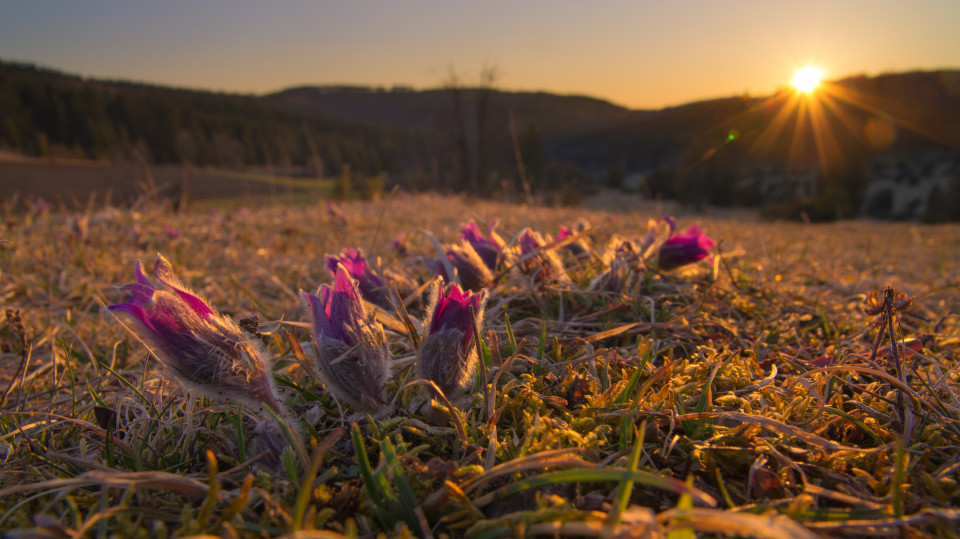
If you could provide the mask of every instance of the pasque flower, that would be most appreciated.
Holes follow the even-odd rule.
[[[626,281],[629,274],[632,263],[636,258],[632,242],[620,240],[612,249],[612,257],[608,269],[591,283],[590,289],[596,291],[620,293],[625,290],[627,283]]]
[[[467,241],[490,270],[495,270],[497,265],[498,258],[505,245],[504,240],[494,231],[499,221],[493,221],[488,228],[488,232],[489,238],[482,233],[477,225],[474,221],[470,221],[469,223],[461,226],[461,241]]]
[[[447,397],[455,395],[468,383],[475,368],[477,359],[475,326],[480,327],[482,323],[486,290],[476,293],[462,290],[456,283],[451,284],[448,292],[444,291],[442,279],[437,279],[432,286],[430,303],[428,307],[428,317],[423,326],[417,362],[420,377],[434,381]]]
[[[345,226],[349,224],[349,218],[345,212],[332,200],[328,199],[326,202],[328,214],[332,220],[336,221]]]
[[[145,275],[142,264],[138,261],[135,267],[135,282],[121,287],[131,295],[127,302],[108,306],[108,310],[121,314],[131,323],[133,331],[149,346],[151,351],[164,367],[167,373],[181,382],[188,389],[216,399],[228,398],[257,407],[265,405],[279,414],[283,412],[272,386],[271,360],[257,342],[245,334],[228,318],[221,315],[205,301],[186,288],[176,276],[169,261],[158,254],[152,272],[155,283]]]
[[[714,240],[705,235],[698,226],[691,226],[683,233],[670,235],[660,248],[659,253],[659,268],[665,270],[672,269],[693,263],[709,256],[710,250],[715,244]]]
[[[540,234],[527,228],[523,230],[519,238],[521,257],[526,260],[520,264],[521,269],[526,273],[535,275],[537,281],[548,281],[569,282],[569,278],[558,255],[554,250],[545,248],[547,244]]]
[[[576,257],[581,257],[586,255],[590,249],[583,237],[580,237],[573,240],[565,246],[567,250],[571,252]],[[558,235],[555,237],[558,241],[562,240],[577,233],[583,232],[586,228],[586,223],[584,222],[582,227],[578,226],[576,230],[572,230],[564,226],[560,226]]]
[[[465,240],[461,240],[460,245],[452,245],[446,253],[448,259],[456,269],[461,282],[466,289],[478,291],[492,284],[494,277],[489,268],[471,244]]]
[[[388,289],[383,279],[372,271],[368,262],[360,250],[350,248],[338,255],[327,255],[326,260],[327,267],[332,276],[336,277],[338,268],[341,264],[356,282],[363,298],[370,302],[385,308],[391,308],[388,293]]]
[[[388,351],[382,327],[365,308],[358,285],[344,265],[340,264],[336,269],[333,287],[323,284],[318,297],[301,291],[301,295],[311,321],[314,348],[320,375],[329,391],[336,397],[357,409],[376,410],[385,403],[382,393],[383,387],[388,375]]]

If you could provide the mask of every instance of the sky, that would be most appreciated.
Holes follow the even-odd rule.
[[[216,91],[262,94],[298,85],[349,84],[427,88],[440,86],[453,71],[466,83],[476,82],[484,66],[495,68],[497,88],[588,95],[633,108],[658,108],[704,99],[744,94],[765,95],[788,85],[796,69],[812,64],[824,70],[826,79],[924,69],[960,68],[960,0],[840,0],[824,1],[680,0],[587,2],[582,0],[515,1],[341,0],[201,0],[86,0],[82,1],[0,0],[0,59],[33,63],[86,77],[129,80]]]

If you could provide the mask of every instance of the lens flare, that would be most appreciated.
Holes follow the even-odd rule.
[[[797,71],[793,80],[793,84],[801,93],[811,93],[819,84],[823,74],[822,70],[812,66],[808,66]]]

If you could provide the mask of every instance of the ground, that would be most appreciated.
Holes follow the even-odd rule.
[[[272,535],[315,529],[314,536],[416,535],[494,537],[561,533],[586,535],[715,533],[791,537],[803,534],[954,534],[960,488],[958,369],[960,294],[960,227],[850,221],[831,224],[766,223],[738,213],[677,216],[680,229],[698,223],[717,243],[712,257],[675,271],[657,271],[655,256],[632,266],[627,288],[614,293],[590,291],[590,282],[604,271],[602,256],[611,238],[642,239],[651,220],[678,209],[649,204],[557,209],[519,206],[460,198],[399,193],[375,202],[341,202],[346,223],[316,203],[174,210],[148,201],[132,211],[91,203],[83,215],[52,211],[3,215],[0,237],[0,302],[8,314],[0,324],[0,529],[125,536]],[[424,284],[434,276],[423,259],[437,257],[435,244],[456,243],[462,223],[500,221],[498,231],[509,244],[525,226],[550,235],[582,218],[590,223],[584,236],[597,256],[577,258],[558,246],[570,283],[541,283],[515,269],[502,268],[491,289],[481,330],[485,359],[464,396],[430,406],[423,385],[413,384],[416,341],[394,312],[380,312],[392,358],[387,407],[369,415],[338,405],[311,372],[311,341],[297,293],[330,282],[324,255],[357,246],[387,269]],[[158,251],[169,259],[183,282],[235,321],[259,315],[258,337],[269,354],[289,424],[285,451],[275,463],[252,449],[271,415],[186,392],[102,306],[123,301],[136,259],[150,262]],[[908,310],[892,312],[895,339],[909,343],[894,357],[887,337],[874,347],[882,315],[864,313],[866,296],[887,286],[914,298]],[[407,303],[414,325],[425,316],[421,301]],[[407,238],[403,255],[391,246],[397,235]]]

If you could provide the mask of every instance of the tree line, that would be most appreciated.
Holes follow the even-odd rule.
[[[87,80],[26,64],[0,61],[0,146],[32,156],[61,156],[94,159],[142,158],[155,163],[190,163],[198,166],[300,168],[317,174],[338,175],[345,163],[361,174],[399,171],[430,151],[436,137],[406,129],[304,116],[264,106],[253,96],[176,89],[126,82]]]

